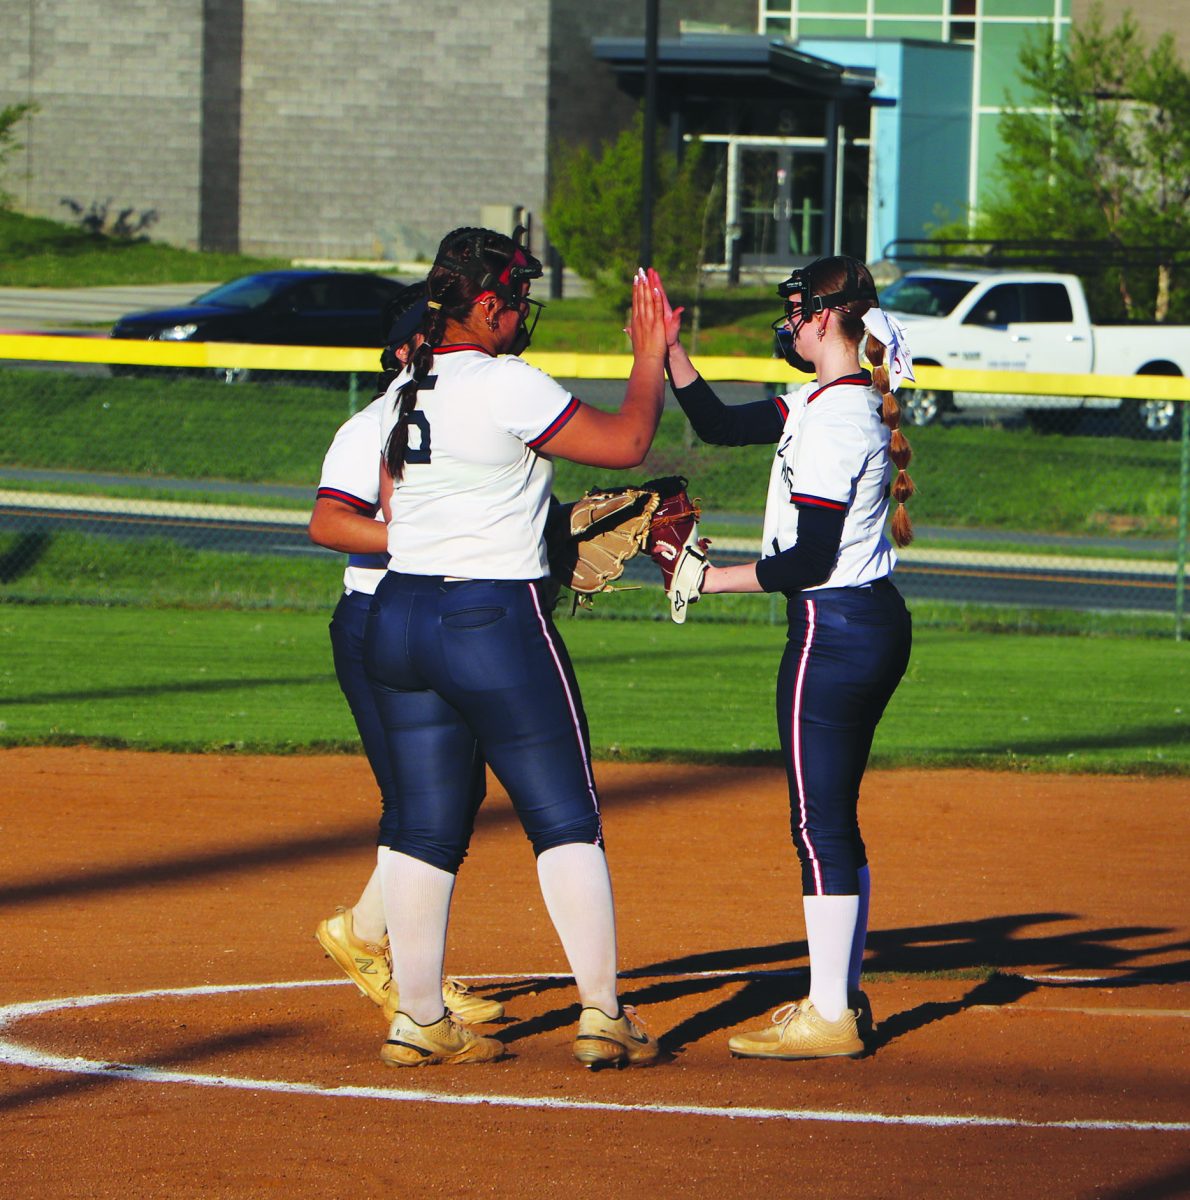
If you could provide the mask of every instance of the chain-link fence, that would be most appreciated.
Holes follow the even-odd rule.
[[[339,424],[372,397],[372,374],[269,377],[229,387],[206,368],[184,372],[146,368],[118,376],[103,364],[8,362],[0,381],[0,600],[328,608],[340,587],[342,557],[311,545],[305,529],[326,448]],[[1167,632],[1180,625],[1188,456],[1177,404],[1161,429],[1137,429],[1130,408],[990,397],[962,408],[949,403],[925,424],[909,427],[917,494],[909,506],[918,537],[900,556],[897,581],[920,614],[994,614],[1002,622],[1092,614],[1105,627]],[[701,501],[713,560],[742,560],[757,556],[772,447],[714,448],[695,441],[679,409],[669,407],[648,461],[635,473],[610,473],[558,462],[555,491],[565,500],[593,485],[680,472]],[[599,600],[596,615],[665,615],[665,606],[651,564],[642,558],[631,564],[626,580],[641,590]],[[704,614],[717,619],[782,621],[781,597],[724,597]],[[623,380],[560,378],[585,401],[615,405],[623,395]],[[728,402],[746,402],[789,387],[775,361],[773,382],[715,384]]]

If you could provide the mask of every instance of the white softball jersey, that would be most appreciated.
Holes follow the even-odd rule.
[[[846,512],[835,568],[825,582],[805,591],[861,585],[890,575],[896,563],[896,554],[884,531],[889,501],[889,486],[895,470],[888,456],[890,431],[880,418],[881,398],[862,375],[846,377],[824,386],[814,381],[777,400],[789,409],[771,469],[764,522],[763,556],[770,556],[793,546],[797,540],[798,505],[813,505]]]
[[[479,579],[537,579],[549,574],[543,538],[554,474],[553,461],[537,450],[575,415],[580,402],[547,375],[515,356],[493,357],[475,347],[445,347],[435,351],[434,367],[418,392],[416,409],[412,412],[403,478],[394,486],[389,527],[390,569],[403,573]],[[396,420],[396,394],[408,375],[395,379],[386,394],[380,442],[385,443]]]
[[[317,496],[330,498],[345,504],[355,511],[384,522],[379,509],[379,486],[381,455],[381,428],[385,397],[379,397],[340,426],[324,458]],[[373,594],[387,570],[387,554],[351,554],[344,572],[344,590]]]

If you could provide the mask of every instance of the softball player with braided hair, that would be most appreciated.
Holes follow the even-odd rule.
[[[439,982],[453,886],[475,824],[471,766],[481,756],[506,789],[535,852],[541,891],[575,978],[582,1006],[573,1051],[587,1066],[644,1064],[656,1058],[659,1047],[618,999],[614,911],[585,715],[570,658],[552,622],[545,535],[555,456],[607,469],[640,465],[652,442],[664,401],[665,326],[659,279],[639,272],[634,282],[630,330],[635,360],[623,403],[615,413],[589,407],[519,357],[532,333],[530,284],[542,267],[514,238],[481,229],[459,229],[444,237],[428,279],[423,341],[386,396],[381,498],[389,519],[389,567],[371,606],[364,651],[395,772],[399,818],[378,862],[400,1000],[380,1058],[397,1066],[490,1061],[504,1052],[500,1040],[479,1036],[445,1012]]]
[[[379,790],[382,809],[381,830],[391,829],[397,818],[395,785],[379,715],[363,665],[363,636],[372,596],[387,568],[387,528],[379,514],[379,451],[383,394],[340,426],[325,457],[318,492],[307,531],[313,543],[348,554],[343,590],[329,626],[335,674],[352,714]],[[392,985],[388,941],[377,867],[354,906],[340,909],[317,925],[315,936],[325,952],[357,986],[362,994],[392,1014],[399,1005]],[[390,373],[407,359],[420,336],[418,332],[426,310],[424,284],[418,282],[397,295],[390,312],[391,324],[381,365]],[[443,981],[443,1000],[458,1017],[473,1022],[492,1021],[504,1014],[500,1003],[476,996],[455,979]],[[480,762],[475,773],[476,804],[483,798],[484,773]]]
[[[897,556],[884,532],[891,494],[897,505],[890,524],[895,543],[907,545],[913,534],[904,505],[914,490],[906,472],[911,450],[899,428],[900,410],[891,389],[912,369],[900,329],[879,310],[876,288],[866,265],[838,255],[817,260],[779,285],[786,313],[773,325],[786,360],[816,377],[793,393],[739,406],[724,406],[698,374],[679,341],[681,310],[667,310],[668,369],[676,397],[701,440],[720,445],[775,443],[763,531],[763,557],[757,562],[726,567],[710,566],[695,545],[681,566],[692,596],[731,592],[783,592],[787,598],[788,639],[777,676],[776,712],[789,785],[792,835],[800,862],[811,980],[807,998],[777,1008],[769,1027],[730,1038],[730,1051],[740,1057],[791,1059],[861,1055],[872,1018],[860,984],[871,876],[857,818],[859,789],[877,723],[907,667],[911,642],[911,618],[891,578]],[[861,368],[859,355],[866,328],[871,373]]]

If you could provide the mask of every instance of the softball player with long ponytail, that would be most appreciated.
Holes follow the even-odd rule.
[[[890,577],[897,557],[884,531],[891,496],[897,502],[891,525],[894,542],[905,546],[913,534],[903,506],[914,488],[906,472],[910,449],[899,428],[900,410],[891,388],[911,366],[898,329],[880,312],[874,283],[864,263],[837,255],[797,271],[778,288],[787,310],[774,327],[787,360],[817,377],[793,393],[745,405],[724,406],[699,375],[679,342],[680,312],[667,309],[668,368],[676,397],[702,441],[724,445],[776,443],[764,520],[763,557],[757,562],[727,567],[704,566],[694,596],[731,592],[783,592],[787,598],[788,642],[778,671],[776,709],[789,786],[792,837],[799,855],[811,978],[808,997],[776,1009],[769,1027],[730,1038],[730,1051],[740,1057],[792,1059],[862,1055],[872,1018],[860,986],[871,877],[857,816],[859,789],[877,723],[907,667],[911,641],[910,616]],[[866,326],[869,331],[865,351],[874,371],[862,370],[859,355]]]
[[[388,566],[387,528],[379,511],[379,455],[383,395],[341,425],[325,455],[318,493],[307,531],[313,543],[348,554],[343,590],[329,627],[335,673],[351,712],[380,792],[382,810],[381,835],[393,832],[397,818],[395,782],[375,701],[363,665],[364,630],[372,597]],[[354,907],[340,909],[317,925],[315,936],[325,952],[370,1000],[385,1008],[390,1020],[400,1003],[391,981],[388,940],[378,872],[375,868]],[[418,283],[401,292],[394,303],[383,365],[390,367],[403,363],[419,338],[417,333],[426,310],[424,285]],[[503,1015],[503,1005],[471,993],[463,984],[448,978],[443,984],[444,1001],[454,1014],[470,1022],[492,1021]],[[477,762],[474,783],[477,805],[485,786],[482,764]]]
[[[630,331],[635,359],[622,407],[614,414],[589,407],[518,356],[531,336],[529,286],[542,267],[515,239],[483,229],[459,229],[444,238],[426,282],[428,311],[408,371],[389,387],[381,497],[389,517],[389,570],[375,593],[365,639],[365,660],[387,737],[399,811],[395,831],[382,837],[380,871],[400,1002],[380,1058],[394,1066],[488,1061],[503,1054],[502,1042],[477,1035],[445,1014],[439,985],[452,890],[475,823],[471,767],[480,754],[508,792],[536,855],[541,891],[575,977],[582,1007],[573,1053],[586,1066],[643,1064],[657,1058],[657,1043],[618,1000],[614,911],[584,710],[572,666],[553,622],[544,539],[555,456],[609,469],[636,466],[645,459],[664,403],[665,328],[659,280],[639,273],[634,283]]]

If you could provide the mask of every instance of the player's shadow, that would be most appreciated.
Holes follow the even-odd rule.
[[[1078,919],[1066,913],[1026,913],[988,917],[981,920],[873,931],[868,942],[867,975],[890,971],[900,975],[972,977],[963,995],[951,1001],[923,1003],[899,1013],[878,1014],[873,1049],[975,1005],[1010,1005],[1040,987],[1103,986],[1099,980],[1043,980],[1030,976],[1030,970],[1056,975],[1110,971],[1112,988],[1190,981],[1190,942],[1153,942],[1170,929],[1147,926],[1123,926],[1060,931],[1053,926]],[[701,1039],[761,1018],[779,1004],[805,996],[809,978],[804,940],[691,954],[635,967],[622,973],[623,1001],[641,1006],[735,989],[661,1035],[662,1048],[672,1054]],[[506,1030],[506,1042],[577,1021],[578,1007],[572,1004]],[[512,985],[501,997],[573,987],[569,978]],[[1148,958],[1178,953],[1178,960],[1151,966]]]

